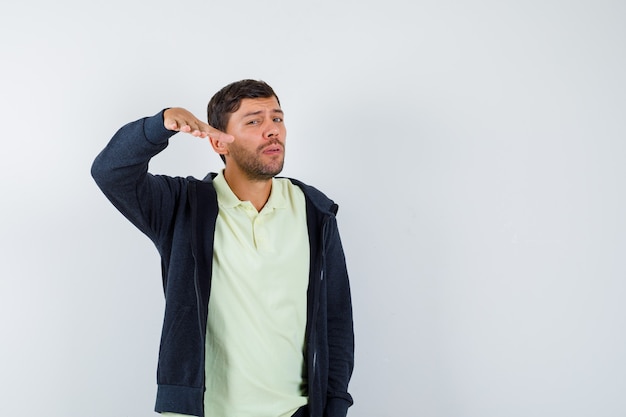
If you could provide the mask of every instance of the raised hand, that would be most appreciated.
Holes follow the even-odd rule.
[[[205,138],[209,137],[219,142],[230,143],[234,141],[234,137],[219,130],[200,120],[187,110],[183,108],[170,108],[165,111],[163,116],[164,122],[164,127],[169,130],[174,131],[188,133],[194,136],[194,137]]]

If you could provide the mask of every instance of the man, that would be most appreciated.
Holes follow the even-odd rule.
[[[286,133],[283,110],[273,89],[262,81],[242,80],[224,87],[208,102],[208,125],[183,108],[171,108],[123,126],[94,161],[91,174],[108,199],[155,244],[162,258],[162,277],[166,303],[157,374],[158,385],[156,411],[169,416],[187,415],[223,417],[345,417],[353,400],[347,390],[352,371],[354,343],[350,291],[345,261],[336,223],[337,205],[316,189],[293,179],[276,178],[283,168]],[[207,139],[226,164],[222,172],[208,175],[204,180],[148,174],[148,160],[166,148],[170,137],[179,132]]]

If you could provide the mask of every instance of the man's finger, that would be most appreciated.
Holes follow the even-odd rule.
[[[188,130],[185,131],[195,136],[200,136],[202,133],[202,131],[199,120],[192,120],[187,122]]]
[[[168,130],[177,131],[179,130],[179,127],[177,121],[174,119],[169,119],[165,121],[165,126]]]
[[[198,129],[207,135],[210,135],[212,132],[216,130],[213,127],[206,123],[199,120],[198,121]]]
[[[211,129],[210,133],[209,131],[209,136],[213,139],[219,142],[224,143],[231,143],[235,140],[234,136],[225,133],[216,129],[212,128]]]
[[[204,122],[198,120],[199,130],[205,134],[205,135],[201,137],[209,137],[224,143],[231,143],[234,141],[234,137],[219,130]]]
[[[179,122],[179,127],[180,125],[179,131],[186,133],[190,133],[193,130],[190,125],[186,122]]]

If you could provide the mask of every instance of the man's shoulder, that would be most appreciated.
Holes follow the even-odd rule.
[[[299,187],[303,192],[306,198],[319,210],[333,215],[337,213],[338,206],[335,202],[319,189],[311,185],[307,184],[300,180],[294,178],[286,177],[285,179],[290,181],[293,184]]]

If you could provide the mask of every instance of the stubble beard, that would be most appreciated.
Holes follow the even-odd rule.
[[[253,152],[247,150],[238,146],[234,143],[230,145],[229,150],[230,156],[247,178],[252,181],[265,181],[271,179],[277,175],[282,171],[284,164],[284,143],[280,141],[276,140],[260,146]],[[271,157],[270,162],[262,162],[263,157],[262,153],[265,148],[279,143],[283,149],[283,153]]]

